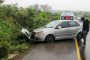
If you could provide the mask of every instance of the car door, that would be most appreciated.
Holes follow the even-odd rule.
[[[70,36],[69,34],[70,38],[71,38],[75,36],[77,32],[78,28],[76,21],[70,21],[68,22],[69,24],[69,30]]]
[[[68,29],[69,25],[67,21],[63,21],[65,22],[62,22],[56,27],[61,26],[61,28],[59,29],[54,29],[56,30],[55,33],[56,39],[61,39],[68,38],[70,33],[69,32],[69,27]]]

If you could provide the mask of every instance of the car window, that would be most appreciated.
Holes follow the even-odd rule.
[[[58,24],[61,22],[57,21],[53,21],[51,22],[50,22],[46,25],[44,26],[47,28],[53,28]]]
[[[63,22],[59,25],[63,28],[65,28],[69,27],[69,26],[68,22],[64,21],[66,22]]]
[[[70,21],[69,23],[69,27],[76,27],[77,25],[75,21]]]

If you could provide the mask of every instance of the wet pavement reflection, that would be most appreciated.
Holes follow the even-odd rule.
[[[87,37],[86,44],[85,46],[81,45],[83,44],[79,45],[80,50],[81,60],[90,60],[90,55],[89,57],[90,53],[90,36],[89,38],[90,34],[90,31]]]
[[[78,41],[78,44],[80,55],[81,60],[86,60],[85,51],[86,45],[83,45],[83,39],[82,39]]]
[[[28,52],[29,53],[25,55],[21,60],[77,60],[77,57],[75,45],[75,41],[71,39],[67,39],[69,40],[65,40],[57,41],[53,43],[44,43],[46,42],[42,43],[37,43],[37,46],[35,48]]]
[[[86,60],[90,60],[90,31],[87,37],[86,45],[85,50],[85,54]]]
[[[86,46],[82,46],[80,50],[81,60],[86,60],[85,50]]]

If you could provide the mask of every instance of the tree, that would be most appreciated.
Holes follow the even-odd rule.
[[[46,4],[45,5],[41,5],[41,9],[46,12],[50,11],[51,10],[51,6],[50,6]]]
[[[5,0],[0,0],[0,4],[2,4],[4,1]]]
[[[37,10],[40,10],[40,6],[37,4],[36,3],[33,7]]]

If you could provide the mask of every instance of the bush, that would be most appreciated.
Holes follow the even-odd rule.
[[[4,41],[0,41],[0,58],[4,58],[8,57],[9,49],[10,46],[8,42]]]
[[[23,44],[12,45],[10,48],[10,52],[13,53],[22,52],[29,48],[29,45],[27,43],[23,43]]]

